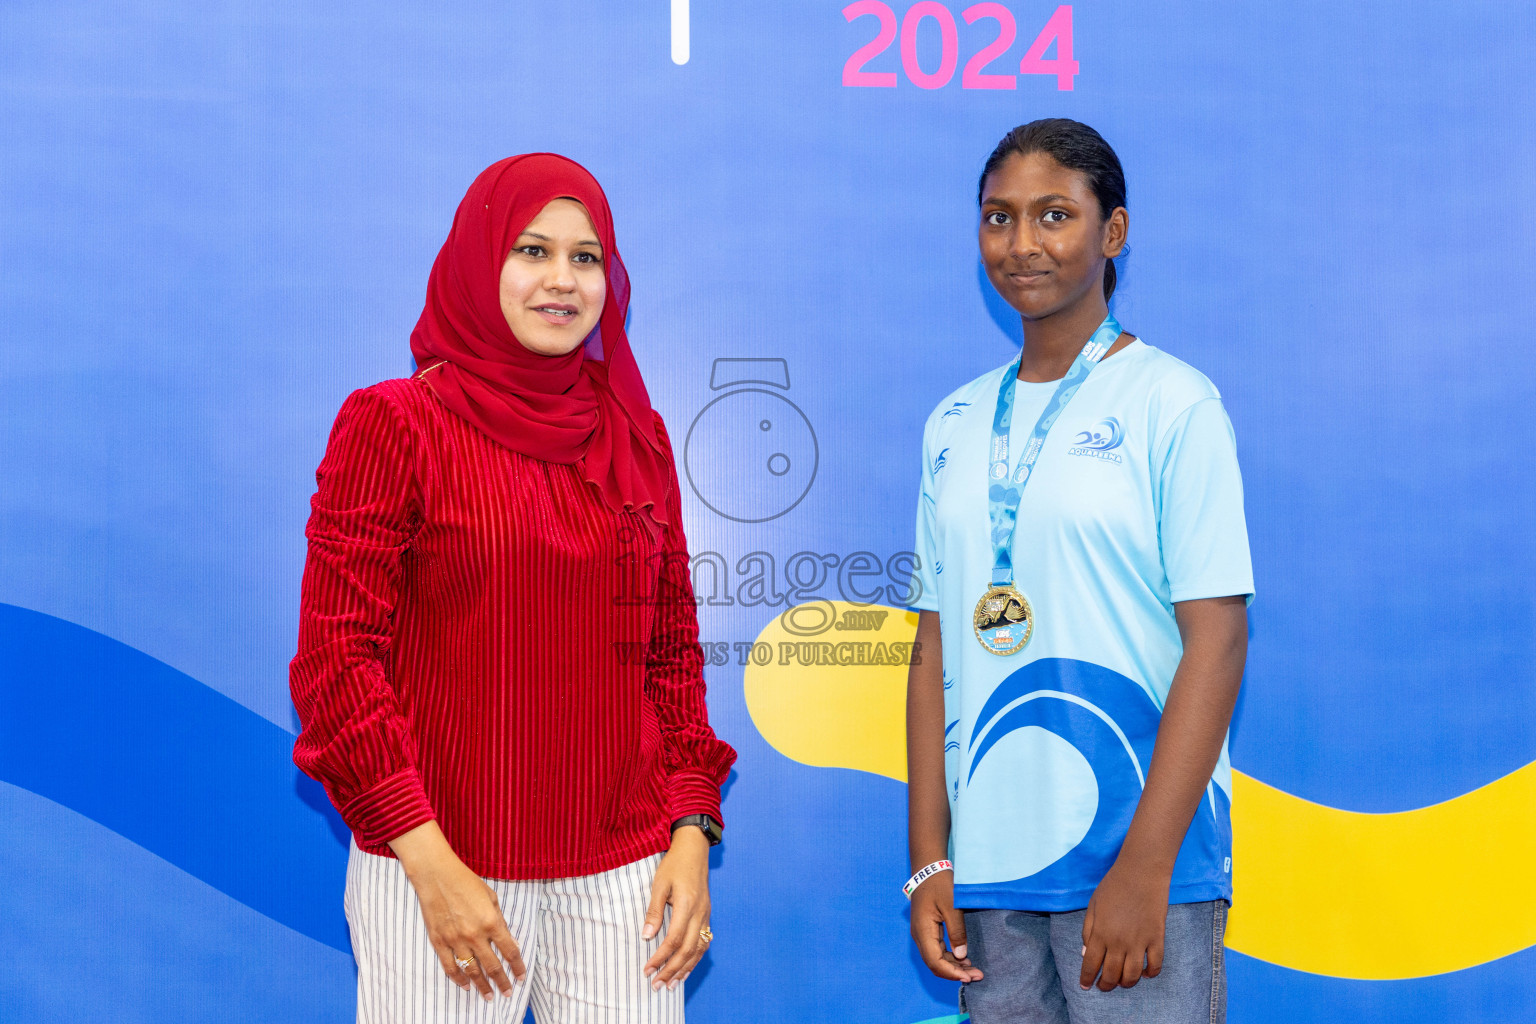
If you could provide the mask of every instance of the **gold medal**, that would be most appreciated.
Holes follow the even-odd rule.
[[[1027,599],[1011,585],[997,585],[990,588],[977,603],[973,618],[975,635],[982,646],[993,654],[1004,656],[1020,651],[1031,638],[1033,627],[1033,612]]]

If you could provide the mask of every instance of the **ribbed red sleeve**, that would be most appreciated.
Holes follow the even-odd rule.
[[[299,649],[289,676],[302,727],[293,756],[302,769],[323,783],[363,850],[388,855],[388,840],[434,817],[460,859],[482,876],[512,879],[568,877],[607,870],[668,848],[671,820],[693,812],[720,816],[720,787],[736,755],[710,728],[675,468],[659,535],[640,513],[610,510],[577,466],[542,462],[504,448],[447,410],[422,380],[387,381],[350,396],[340,412],[316,480],[301,601]]]
[[[351,395],[339,413],[319,472],[307,530],[308,552],[302,587],[298,653],[290,667],[290,688],[303,727],[293,755],[298,766],[323,784],[341,815],[365,845],[379,845],[434,817],[418,773],[413,741],[389,679],[388,662],[403,556],[420,521],[420,505],[411,464],[412,446],[409,431],[392,405],[381,397],[362,390]]]
[[[708,722],[703,652],[698,641],[697,604],[691,583],[688,549],[682,526],[680,492],[668,435],[658,415],[656,428],[674,466],[668,498],[667,523],[655,592],[656,612],[649,646],[645,693],[656,708],[660,727],[668,813],[672,821],[689,814],[706,813],[721,822],[721,788],[735,759],[735,751],[715,735]]]

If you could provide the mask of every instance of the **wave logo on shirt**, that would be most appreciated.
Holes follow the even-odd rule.
[[[950,449],[947,447],[938,453],[933,462],[932,470],[935,476],[947,465],[947,453]]]
[[[958,856],[956,883],[1010,886],[1035,894],[1091,889],[1114,862],[1142,792],[1160,717],[1157,707],[1135,682],[1104,667],[1071,659],[1043,658],[1017,669],[991,692],[969,733],[960,773],[961,799],[982,810],[980,826],[969,815],[963,864]],[[1212,873],[1230,846],[1226,792],[1208,784],[1206,798],[1188,829],[1174,874],[1174,884],[1213,884]],[[1020,788],[1020,778],[1050,779],[1049,786]],[[1012,814],[991,813],[1006,806]]]
[[[1095,424],[1093,428],[1082,431],[1075,437],[1068,451],[1069,455],[1089,457],[1117,464],[1122,462],[1121,456],[1113,451],[1123,443],[1124,433],[1122,426],[1116,417],[1108,417]]]

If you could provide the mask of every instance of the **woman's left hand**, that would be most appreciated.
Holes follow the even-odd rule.
[[[671,847],[659,864],[652,883],[650,902],[641,934],[649,941],[661,929],[666,905],[672,906],[671,922],[664,941],[644,967],[645,975],[651,978],[651,988],[658,991],[664,983],[670,989],[686,979],[710,944],[702,937],[710,918],[710,899],[708,890],[709,842],[702,829],[684,825],[673,832]]]

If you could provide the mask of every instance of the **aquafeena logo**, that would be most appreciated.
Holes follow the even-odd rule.
[[[1113,450],[1120,446],[1124,439],[1123,429],[1117,418],[1108,417],[1095,424],[1093,428],[1080,432],[1074,439],[1068,451],[1069,455],[1089,457],[1117,464],[1122,463],[1122,456]]]

